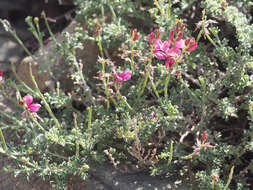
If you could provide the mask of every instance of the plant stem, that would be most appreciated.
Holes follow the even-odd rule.
[[[36,59],[32,54],[25,46],[21,40],[17,35],[15,31],[13,31],[8,23],[5,22],[7,21],[5,21],[1,19],[0,18],[0,22],[4,27],[4,28],[8,29],[7,30],[19,44],[24,50],[27,54],[33,58],[33,60],[37,60]]]
[[[180,79],[180,81],[183,85],[187,91],[190,96],[194,98],[192,99],[196,99],[194,100],[198,103],[200,103],[200,101],[197,96],[193,93],[184,81],[183,80],[181,75],[179,81]]]
[[[229,177],[225,186],[223,190],[226,190],[231,182],[233,175],[234,170],[234,166],[232,166],[232,168],[230,170]]]
[[[53,33],[54,32],[52,32],[47,20],[46,15],[44,11],[43,10],[41,14],[44,19],[45,23],[45,24],[50,35],[55,43],[56,45],[57,43],[57,41]]]
[[[44,132],[46,132],[46,131],[39,123],[29,111],[29,116],[32,120],[38,127],[40,129]]]
[[[154,0],[154,3],[161,13],[162,15],[166,15],[165,14],[163,10],[160,6],[157,0]]]
[[[0,127],[0,136],[3,148],[5,152],[8,152],[8,150],[4,136],[2,132],[2,130]]]
[[[138,97],[139,99],[142,94],[143,94],[145,87],[146,87],[150,72],[150,68],[152,61],[153,54],[154,44],[152,44],[150,50],[150,54],[148,64],[146,68],[146,72],[147,72],[145,76],[145,77],[142,88],[141,89],[138,95]]]
[[[91,130],[92,114],[92,107],[88,107],[88,130]]]
[[[19,82],[21,84],[29,91],[32,93],[34,93],[34,91],[28,86],[23,82],[17,74],[15,69],[14,62],[11,61],[11,68],[13,73],[15,77]]]
[[[168,162],[168,167],[170,165],[173,157],[173,144],[174,142],[175,141],[171,140],[170,150]]]
[[[124,103],[131,112],[134,112],[133,108],[130,106],[126,100],[126,98],[121,95],[120,94],[121,98],[121,101],[122,99]]]
[[[76,130],[76,137],[74,138],[76,138],[75,142],[76,146],[76,159],[79,159],[79,148],[78,135],[79,137],[78,133],[77,118],[77,117],[76,113],[73,113],[74,122],[74,126]]]
[[[171,74],[170,73],[170,66],[168,66],[168,75],[166,76],[164,90],[164,95],[165,99],[168,99],[168,86],[170,79]]]
[[[131,37],[131,70],[133,74],[134,72],[134,68],[133,57],[134,43],[134,38],[133,40],[134,36],[134,31]]]
[[[53,113],[50,107],[46,101],[42,93],[41,93],[39,88],[38,87],[37,82],[36,82],[34,77],[32,73],[32,69],[31,64],[29,64],[30,76],[32,80],[33,84],[34,84],[37,91],[44,104],[46,109],[51,117],[51,119],[52,117],[54,121],[56,126],[59,128],[57,129],[61,129],[60,123],[59,122]]]

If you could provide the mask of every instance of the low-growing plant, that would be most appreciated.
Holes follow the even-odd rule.
[[[248,1],[239,2],[222,0],[184,1],[143,1],[118,0],[112,1],[101,0],[87,1],[76,0],[78,26],[73,34],[64,32],[64,41],[58,42],[51,31],[45,13],[42,20],[30,17],[26,19],[30,30],[40,44],[46,65],[45,69],[57,85],[55,91],[41,92],[34,77],[30,64],[30,77],[34,85],[33,90],[20,80],[12,62],[12,68],[15,79],[7,78],[0,70],[0,82],[1,92],[20,109],[10,115],[0,111],[2,117],[0,132],[1,141],[0,152],[13,159],[13,165],[5,169],[14,171],[16,175],[23,172],[28,176],[34,173],[50,180],[55,189],[67,189],[68,177],[72,174],[86,179],[91,162],[110,162],[119,171],[129,172],[127,165],[135,165],[137,170],[149,170],[151,175],[175,175],[180,178],[192,189],[252,189],[252,172],[253,132],[252,121],[253,115],[252,74],[252,39],[253,35],[252,18],[250,11],[252,4]],[[56,77],[61,76],[46,57],[43,42],[44,36],[39,27],[39,22],[45,22],[51,36],[55,42],[56,52],[61,54],[71,71],[71,78],[73,82],[72,93],[67,93]],[[86,65],[79,60],[76,52],[84,47],[87,40],[96,41],[99,51],[99,57],[96,65],[97,73],[93,73],[93,78],[86,75]],[[36,62],[37,56],[30,53],[6,20],[0,20],[5,28]],[[187,15],[191,8],[197,9],[198,19],[195,24]],[[16,97],[11,94],[10,87],[15,91]],[[233,38],[225,35],[228,32],[232,33]],[[196,28],[195,33],[191,28],[191,24]],[[233,32],[225,31],[232,28]]]

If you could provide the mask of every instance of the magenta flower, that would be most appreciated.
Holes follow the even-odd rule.
[[[0,83],[4,82],[3,81],[3,70],[0,70]]]
[[[197,41],[196,43],[194,38],[189,38],[185,40],[185,44],[187,47],[186,51],[189,52],[190,52],[194,51],[197,47],[198,46]]]
[[[123,71],[119,76],[118,74],[115,70],[113,73],[114,77],[114,81],[117,83],[123,81],[127,81],[131,79],[131,71]]]
[[[131,29],[130,31],[131,37],[132,35],[133,41],[139,40],[138,39],[138,34],[136,29]]]
[[[157,58],[161,60],[166,60],[165,63],[166,68],[167,68],[168,64],[171,68],[175,62],[175,60],[179,57],[181,53],[181,50],[184,46],[184,41],[181,39],[180,41],[176,42],[175,46],[172,48],[170,47],[172,43],[172,41],[171,40],[163,42],[162,41],[158,39],[159,40],[156,40],[154,47],[154,53]]]
[[[21,105],[24,105],[26,109],[30,111],[31,112],[36,112],[40,109],[41,105],[39,104],[32,104],[33,100],[33,97],[30,95],[25,95],[27,96],[23,97],[23,101],[21,101],[17,102]]]
[[[201,136],[202,143],[203,142],[205,142],[208,137],[207,133],[208,132],[204,131]]]
[[[154,38],[154,33],[153,32],[148,35],[149,39],[149,44],[153,44]]]

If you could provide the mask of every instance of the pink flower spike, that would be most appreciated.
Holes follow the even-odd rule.
[[[208,137],[207,132],[205,130],[202,134],[201,138],[202,142],[205,142]]]
[[[25,95],[27,96],[23,97],[23,103],[25,106],[25,108],[32,112],[36,112],[40,109],[41,105],[39,104],[32,104],[33,100],[33,97],[30,95]],[[21,103],[22,102],[18,103],[21,104]]]
[[[149,39],[149,43],[151,44],[155,43],[153,42],[154,40],[154,33],[153,32],[148,35]]]
[[[183,32],[180,32],[176,40],[176,41],[180,41],[181,40],[183,36]]]
[[[138,34],[136,29],[131,29],[130,31],[131,37],[133,38],[133,42],[134,41],[138,40]]]
[[[0,77],[4,76],[3,75],[3,70],[0,70]]]
[[[171,30],[169,35],[170,41],[172,41],[173,43],[174,39],[174,35],[175,31],[173,30]]]
[[[131,79],[131,71],[123,71],[120,75],[120,77],[122,80],[123,81],[127,81]]]
[[[194,38],[189,38],[185,40],[185,44],[187,47],[186,51],[189,52],[194,51],[197,47],[198,46],[197,41],[196,43]]]
[[[191,52],[195,50],[198,46],[197,42],[195,42],[195,43],[189,46],[186,50],[187,52]]]

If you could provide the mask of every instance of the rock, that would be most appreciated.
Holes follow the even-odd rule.
[[[49,89],[54,90],[53,83],[50,78],[50,74],[47,72],[41,72],[41,74],[38,70],[39,68],[39,64],[32,59],[32,57],[28,56],[29,57],[25,57],[17,67],[17,74],[22,81],[31,88],[33,88],[35,87],[32,80],[30,76],[29,68],[29,64],[31,64],[33,76],[34,76],[38,86],[41,91],[46,91],[44,90]]]
[[[104,185],[104,190],[188,190],[189,188],[183,184],[182,185],[182,180],[171,178],[167,178],[153,177],[149,175],[150,174],[144,172],[132,173],[122,173],[115,170],[112,166],[108,164],[99,165],[95,164],[97,165],[92,165],[90,168],[90,172],[89,172],[92,178],[95,179]],[[85,190],[101,190],[96,188],[92,189],[88,187],[89,188],[85,188]]]

